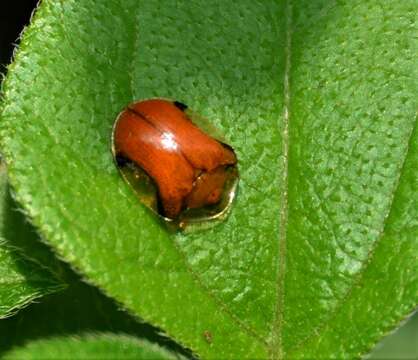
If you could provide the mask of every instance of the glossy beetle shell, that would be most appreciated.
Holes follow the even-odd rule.
[[[183,104],[163,99],[150,99],[131,104],[120,113],[115,124],[113,132],[113,152],[117,163],[120,168],[132,163],[143,171],[151,178],[157,189],[157,206],[159,214],[168,219],[178,219],[187,209],[198,209],[208,207],[219,203],[224,195],[226,185],[233,177],[237,177],[236,169],[237,159],[232,148],[207,134],[194,124],[184,109],[188,108]]]

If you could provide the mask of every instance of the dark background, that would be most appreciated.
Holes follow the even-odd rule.
[[[4,73],[4,65],[9,63],[11,57],[13,52],[14,44],[16,43],[20,33],[25,25],[29,24],[30,16],[38,1],[36,0],[0,0],[0,71]]]
[[[10,63],[15,45],[18,44],[20,34],[24,27],[29,23],[32,12],[39,0],[0,0],[0,73],[5,73],[7,65]],[[388,336],[379,344],[371,355],[371,359],[418,359],[418,315],[416,314],[394,334]],[[101,2],[106,0],[97,0]]]

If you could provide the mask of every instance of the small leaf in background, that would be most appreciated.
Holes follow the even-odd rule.
[[[82,360],[87,359],[121,359],[161,360],[180,359],[157,345],[149,342],[125,335],[103,334],[91,334],[87,335],[74,337],[59,337],[31,342],[21,347],[4,354],[2,358],[6,360],[19,359],[35,360],[38,359],[78,359]]]
[[[34,301],[36,299],[63,289],[64,285],[59,282],[47,269],[43,268],[38,264],[24,257],[21,253],[10,247],[8,243],[0,240],[0,319],[11,315],[18,310]]]
[[[24,211],[13,197],[11,188],[8,183],[6,167],[3,163],[0,167],[0,194],[1,198],[0,215],[0,232],[9,245],[14,248],[18,248],[23,255],[39,263],[44,267],[49,269],[51,272],[64,281],[66,271],[63,266],[63,263],[55,256],[51,250],[41,239],[35,228],[26,217]]]
[[[33,261],[25,257],[22,252],[15,247],[14,241],[18,235],[19,230],[26,225],[22,223],[10,223],[6,221],[11,212],[16,211],[8,206],[9,204],[7,200],[9,196],[7,184],[7,177],[4,164],[0,164],[0,319],[13,315],[17,311],[39,298],[63,289],[66,286],[58,280],[48,269]]]
[[[20,311],[15,316],[0,320],[0,358],[13,347],[17,348],[31,341],[54,337],[73,336],[87,332],[92,333],[105,332],[122,333],[137,337],[144,338],[172,351],[190,357],[190,353],[181,348],[167,337],[161,336],[159,329],[142,322],[120,309],[116,303],[104,295],[97,289],[85,283],[73,274],[71,279],[67,278],[68,286],[65,290],[55,293]]]
[[[410,318],[408,318],[406,323],[396,331],[385,338],[375,348],[368,358],[369,359],[379,360],[396,359],[418,359],[418,311]]]
[[[418,173],[418,135],[416,129],[416,12],[414,0],[397,1],[246,1],[236,2],[191,0],[187,2],[157,1],[92,2],[87,0],[44,1],[27,33],[4,86],[5,98],[0,128],[1,142],[17,197],[47,241],[85,277],[138,316],[159,327],[204,358],[324,358],[358,357],[371,349],[375,342],[418,306]],[[220,128],[238,154],[241,177],[238,199],[228,220],[215,228],[195,234],[169,234],[139,202],[118,175],[111,158],[110,145],[111,126],[118,112],[133,100],[155,96],[173,98],[188,104]]]

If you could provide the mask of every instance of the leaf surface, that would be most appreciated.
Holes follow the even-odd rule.
[[[39,229],[62,256],[89,279],[136,314],[166,330],[167,334],[205,358],[353,357],[365,353],[387,331],[415,308],[418,298],[418,207],[417,190],[418,143],[416,127],[416,76],[417,34],[414,1],[246,1],[236,2],[192,0],[187,2],[155,1],[91,2],[86,0],[44,1],[24,40],[5,84],[5,104],[0,127],[3,147],[17,195]],[[133,100],[157,96],[173,98],[185,103],[221,129],[238,154],[241,177],[237,202],[228,220],[213,229],[190,234],[170,234],[152,214],[138,202],[113,165],[110,149],[111,127],[119,111]]]

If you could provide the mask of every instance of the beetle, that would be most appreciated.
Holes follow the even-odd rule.
[[[132,162],[146,173],[154,182],[158,190],[158,197],[161,215],[170,219],[176,219],[185,209],[196,209],[218,203],[221,199],[228,176],[228,169],[237,165],[237,158],[232,147],[208,135],[195,125],[186,112],[187,106],[181,102],[162,99],[148,99],[130,104],[120,113],[116,121],[113,132],[114,155],[118,166],[123,167],[128,161]]]

